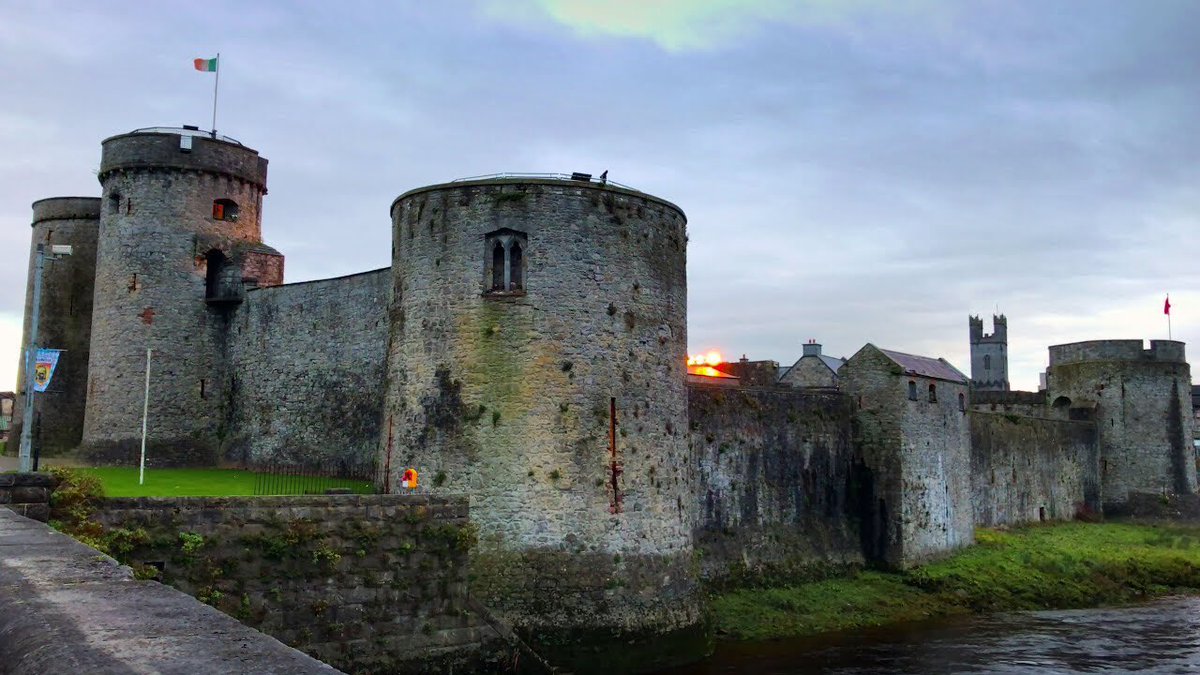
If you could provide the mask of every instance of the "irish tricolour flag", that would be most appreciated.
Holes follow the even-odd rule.
[[[194,60],[194,66],[197,71],[208,72],[216,72],[218,69],[218,58],[206,59],[198,58]]]

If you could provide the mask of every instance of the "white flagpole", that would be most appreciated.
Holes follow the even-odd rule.
[[[220,67],[221,69],[219,51],[215,60],[216,62],[216,75],[214,85],[214,99],[211,131],[214,139],[216,138],[216,119],[219,79]]]
[[[150,376],[151,356],[152,350],[147,347],[146,354],[146,367],[142,430],[140,463],[139,476],[139,485],[144,485],[144,475],[146,455],[146,443]]]

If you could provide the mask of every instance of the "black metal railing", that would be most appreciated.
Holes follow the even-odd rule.
[[[376,470],[373,464],[353,464],[342,461],[296,463],[274,462],[258,464],[249,469],[255,473],[254,496],[323,494],[344,492],[366,494],[373,493]]]

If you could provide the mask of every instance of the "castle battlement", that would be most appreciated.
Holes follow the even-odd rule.
[[[1150,349],[1144,349],[1144,340],[1096,340],[1049,346],[1049,367],[1093,361],[1150,361],[1180,363],[1186,362],[1185,353],[1185,344],[1179,341],[1167,340],[1150,340]]]
[[[97,227],[99,222],[101,203],[101,199],[97,197],[55,197],[38,200],[32,203],[33,214],[31,226],[35,227],[41,222],[56,220],[91,220]]]
[[[111,137],[102,142],[103,152],[98,177],[103,185],[112,173],[139,171],[184,171],[206,173],[234,179],[253,185],[265,194],[267,181],[267,160],[259,156],[258,152],[233,139],[192,128],[178,128],[153,127]]]

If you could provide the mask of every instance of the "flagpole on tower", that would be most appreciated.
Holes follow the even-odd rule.
[[[218,52],[215,60],[216,66],[215,72],[216,74],[214,84],[214,97],[212,121],[211,129],[213,138],[216,139],[216,118],[218,94],[220,67],[220,53]]]

